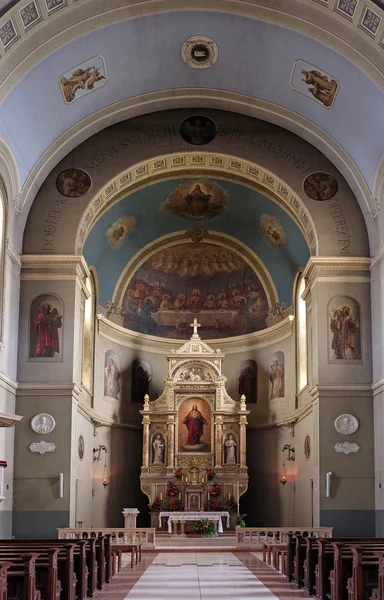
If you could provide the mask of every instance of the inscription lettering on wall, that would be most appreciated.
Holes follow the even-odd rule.
[[[54,251],[55,249],[54,243],[57,227],[60,221],[62,210],[68,199],[64,197],[55,199],[51,205],[46,219],[44,225],[43,236],[42,251]]]
[[[339,203],[336,199],[330,199],[327,203],[334,223],[338,239],[339,253],[347,255],[351,254],[350,246],[351,244],[351,236],[348,230],[348,227],[346,219],[342,209]]]

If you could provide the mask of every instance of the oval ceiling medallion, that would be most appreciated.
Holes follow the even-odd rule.
[[[181,52],[181,56],[185,63],[194,68],[206,68],[212,66],[216,61],[218,57],[218,48],[215,42],[210,38],[203,36],[193,36],[184,42]]]

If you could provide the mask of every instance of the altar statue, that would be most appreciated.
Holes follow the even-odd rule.
[[[160,434],[157,434],[153,442],[154,456],[153,464],[163,464],[164,460],[164,452],[165,444]]]
[[[192,446],[200,444],[200,438],[203,434],[203,426],[208,424],[207,422],[201,413],[198,409],[195,403],[182,422],[186,425],[188,431],[188,435],[187,444]]]
[[[232,434],[229,434],[228,438],[225,442],[224,444],[226,449],[226,464],[235,464],[236,462],[236,445],[237,445],[234,439]]]

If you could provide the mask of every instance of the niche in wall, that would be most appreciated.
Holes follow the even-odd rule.
[[[257,365],[256,361],[252,360],[242,361],[239,366],[237,371],[238,391],[239,397],[244,394],[246,398],[247,403],[257,403]]]

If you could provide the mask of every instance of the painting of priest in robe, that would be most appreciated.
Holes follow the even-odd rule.
[[[179,451],[189,451],[208,452],[210,449],[210,413],[208,405],[203,401],[195,399],[184,401],[179,410]]]
[[[349,305],[344,305],[332,310],[330,318],[330,328],[333,335],[332,344],[332,349],[334,353],[334,358],[339,359],[345,359],[349,360],[354,359],[360,359],[359,341],[357,335],[359,327],[359,321],[355,318]]]
[[[120,360],[119,356],[115,353],[110,350],[105,353],[104,381],[104,396],[116,400],[120,399],[121,385]]]
[[[31,321],[30,358],[56,358],[60,356],[61,351],[59,334],[62,327],[62,304],[60,300],[54,296],[50,295],[45,295],[35,298],[31,307]]]

